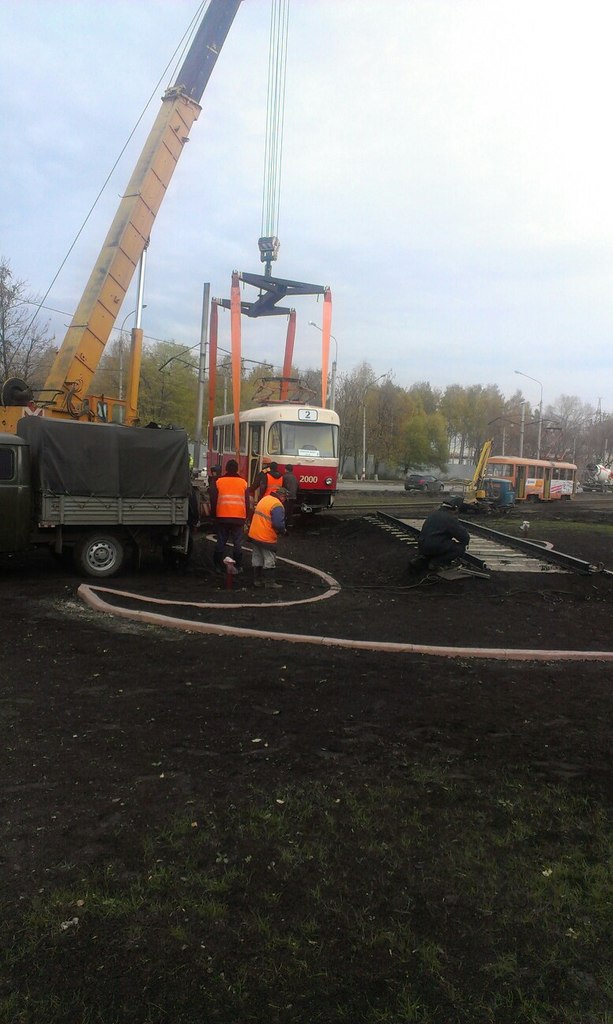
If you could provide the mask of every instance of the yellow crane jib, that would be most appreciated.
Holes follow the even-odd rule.
[[[144,146],[65,337],[51,368],[42,392],[39,413],[82,419],[96,419],[101,415],[95,403],[88,400],[88,391],[138,263],[147,245],[155,219],[192,126],[202,109],[199,104],[241,0],[211,0],[175,81],[162,97],[162,106]],[[24,405],[0,408],[0,428],[14,432],[17,420],[24,414]],[[138,390],[136,373],[130,375],[129,398],[135,413]],[[137,337],[135,357],[139,366],[140,348]]]

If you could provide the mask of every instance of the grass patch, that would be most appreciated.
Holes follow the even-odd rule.
[[[486,1024],[605,1024],[612,991],[606,956],[610,911],[610,845],[605,812],[596,802],[524,776],[510,775],[480,785],[452,778],[445,765],[402,765],[402,779],[353,789],[351,783],[299,786],[280,792],[246,791],[234,805],[201,809],[141,838],[134,864],[109,863],[68,887],[42,892],[12,909],[4,928],[0,1021],[12,1024],[117,1024],[289,1022],[372,1024]]]

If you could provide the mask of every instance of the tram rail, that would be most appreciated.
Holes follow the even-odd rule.
[[[563,572],[573,572],[588,575],[598,574],[613,576],[613,571],[605,569],[601,563],[597,565],[558,550],[550,546],[507,534],[473,521],[459,520],[470,530],[471,535],[483,538],[489,546],[490,560],[468,552],[463,556],[463,560],[475,568],[485,572],[494,568],[509,571],[546,571],[547,567]],[[417,518],[398,517],[379,510],[371,519],[382,525],[392,534],[415,543],[419,534],[421,523]],[[508,552],[518,552],[521,556],[521,562]],[[495,560],[495,566],[491,564]]]

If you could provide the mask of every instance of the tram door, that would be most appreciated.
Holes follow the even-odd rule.
[[[551,496],[552,467],[544,467],[542,500],[546,501],[550,500]]]
[[[247,449],[248,457],[248,483],[252,486],[261,468],[261,461],[264,429],[264,425],[260,423],[255,423],[249,422],[248,427]]]
[[[527,469],[526,465],[517,465],[516,468],[515,495],[515,500],[520,501],[525,500],[526,496],[526,487]]]

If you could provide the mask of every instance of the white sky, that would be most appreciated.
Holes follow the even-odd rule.
[[[612,410],[613,267],[612,6],[609,0],[291,0],[279,258],[272,271],[281,277],[331,285],[339,373],[367,359],[378,375],[392,370],[397,385],[497,384],[508,398],[520,387],[533,405],[539,401],[539,385],[513,373],[516,368],[543,383],[545,406],[564,393]],[[45,293],[117,155],[196,10],[197,0],[0,0],[0,53],[4,81],[0,210],[0,252],[38,295]],[[228,296],[232,269],[262,273],[257,246],[261,220],[270,0],[243,0],[204,96],[203,106],[151,234],[146,285],[145,335],[198,347],[203,283],[210,282],[212,295]],[[159,88],[140,129],[45,303],[73,314],[159,105]],[[281,363],[286,319],[243,320],[243,355]],[[314,299],[296,298],[298,321],[295,360],[302,367],[319,365],[321,336],[308,322],[322,318]],[[46,313],[61,341],[70,317]],[[116,324],[136,308],[134,280]]]

